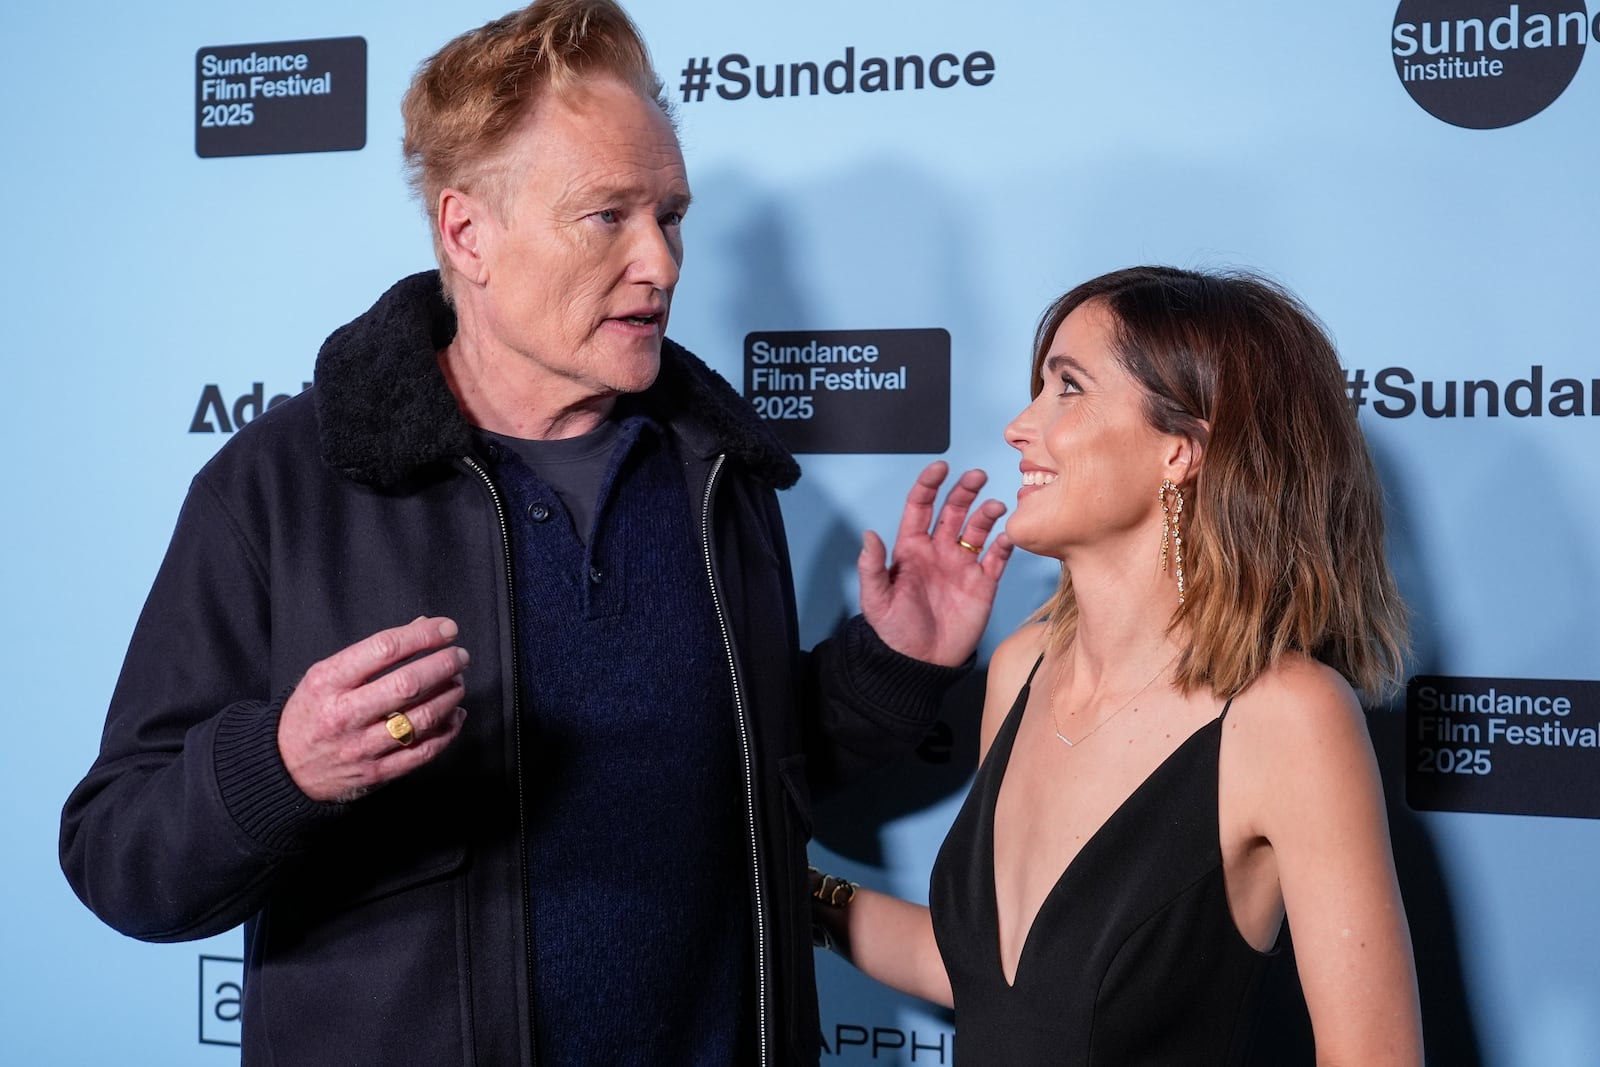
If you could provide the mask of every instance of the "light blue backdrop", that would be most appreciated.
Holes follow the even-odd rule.
[[[744,53],[752,64],[985,51],[995,58],[991,83],[901,92],[678,104],[695,201],[671,333],[738,384],[744,334],[755,330],[944,327],[952,337],[951,462],[986,467],[1007,499],[1018,481],[999,430],[1025,401],[1030,331],[1046,301],[1087,276],[1135,262],[1258,267],[1282,279],[1326,319],[1350,368],[1408,367],[1420,381],[1527,376],[1597,378],[1595,177],[1600,73],[1586,68],[1546,112],[1505,130],[1463,130],[1430,117],[1405,94],[1389,52],[1395,4],[1153,3],[819,3],[778,8],[716,0],[690,6],[643,0],[631,5],[670,88],[688,59]],[[8,353],[0,430],[14,470],[2,542],[9,709],[0,739],[0,1062],[230,1065],[238,1051],[201,1042],[200,956],[238,956],[237,933],[191,945],[143,946],[105,929],[73,898],[55,862],[58,807],[91,759],[122,652],[190,477],[225,437],[187,432],[203,387],[215,382],[229,402],[262,381],[267,395],[298,390],[321,340],[402,274],[430,265],[428,234],[400,179],[398,100],[416,64],[453,34],[503,12],[501,1],[229,4],[176,0],[160,5],[7,5],[0,14],[0,188],[11,242],[2,291]],[[1361,411],[1391,501],[1394,561],[1416,616],[1416,673],[1569,679],[1600,678],[1595,607],[1600,466],[1596,417],[1387,418]],[[1583,819],[1411,812],[1404,805],[1400,712],[1375,719],[1435,1062],[1556,1066],[1600,1063],[1599,826]],[[345,36],[368,41],[369,138],[362,152],[201,160],[194,153],[194,56],[198,47]],[[972,709],[955,707],[956,763],[912,763],[824,812],[818,863],[917,898],[964,784]],[[786,502],[806,628],[817,637],[853,604],[856,537],[864,525],[888,532],[922,456],[813,456]],[[948,1063],[947,1017],[881,991],[830,960],[822,963],[824,1021],[837,1062]],[[985,652],[1048,593],[1054,565],[1019,555],[1006,579]]]

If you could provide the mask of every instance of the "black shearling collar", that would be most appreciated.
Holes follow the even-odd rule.
[[[443,296],[437,271],[427,271],[400,280],[361,316],[332,333],[319,351],[315,373],[315,398],[322,452],[328,465],[356,482],[390,489],[421,473],[422,468],[472,453],[474,435],[436,362],[436,353],[455,336],[456,315]],[[801,474],[794,458],[725,379],[675,342],[664,341],[658,379],[638,397],[644,410],[670,427],[688,447],[704,457],[727,451],[758,479],[774,488],[788,488]]]

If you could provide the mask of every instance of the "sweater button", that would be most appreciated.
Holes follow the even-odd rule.
[[[602,573],[598,567],[591,567],[589,574],[590,579],[593,584],[600,584],[603,576]]]
[[[528,505],[526,510],[529,518],[535,522],[543,523],[549,519],[551,512],[549,507],[542,502],[533,502]]]

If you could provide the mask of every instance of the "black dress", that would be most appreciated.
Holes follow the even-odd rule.
[[[1255,951],[1236,930],[1226,899],[1219,833],[1217,791],[1222,715],[1196,731],[1149,776],[1086,843],[1045,898],[1024,943],[1011,986],[1001,970],[993,862],[993,828],[996,800],[1031,686],[1032,673],[999,731],[935,862],[929,894],[933,925],[954,994],[957,1061],[969,1065],[1129,1065],[1237,1064],[1246,1062],[1260,1008],[1267,955]]]

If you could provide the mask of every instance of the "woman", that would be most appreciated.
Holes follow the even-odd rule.
[[[1355,688],[1375,693],[1398,680],[1405,637],[1404,612],[1383,556],[1380,488],[1345,394],[1336,352],[1312,317],[1293,297],[1260,278],[1140,266],[1077,286],[1047,309],[1035,337],[1031,403],[1005,430],[1021,457],[1022,487],[1005,535],[1018,546],[1063,561],[1056,595],[995,651],[988,678],[977,780],[935,863],[928,909],[813,874],[819,932],[864,971],[896,988],[955,1008],[958,1045],[968,1063],[1108,1065],[1241,1062],[1247,1057],[1261,998],[1262,972],[1287,916],[1320,1064],[1420,1064],[1420,1022],[1413,961],[1388,838],[1381,786]]]

